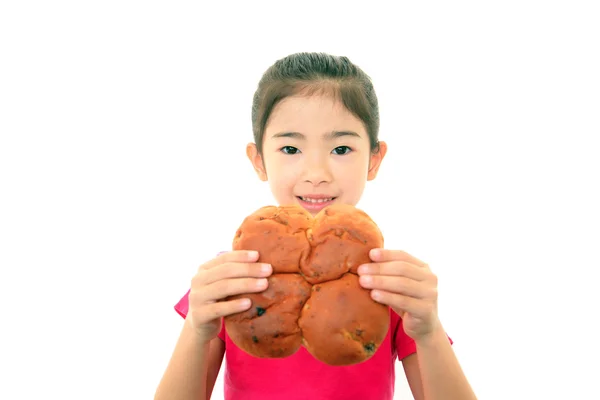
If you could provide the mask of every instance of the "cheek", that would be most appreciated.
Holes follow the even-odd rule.
[[[268,176],[268,180],[271,192],[279,204],[293,203],[292,194],[294,190],[296,179],[292,172],[289,168],[275,168],[271,171],[271,175]]]
[[[292,161],[281,157],[273,157],[266,165],[267,176],[273,187],[286,187],[294,185],[298,176],[300,173],[297,163],[289,162]]]
[[[360,158],[357,154],[355,157],[350,157],[340,160],[335,163],[336,175],[345,181],[349,181],[354,182],[357,180],[362,180],[367,178],[369,166],[369,159],[361,155]]]

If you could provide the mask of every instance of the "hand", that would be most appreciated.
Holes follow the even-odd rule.
[[[416,341],[423,339],[434,332],[440,327],[437,311],[437,277],[431,271],[427,264],[402,251],[379,249],[373,249],[370,253],[370,257],[373,263],[361,265],[358,270],[361,286],[367,289],[371,289],[371,296],[375,301],[389,306],[403,319],[403,326],[406,334]]]
[[[191,324],[202,340],[209,341],[218,335],[221,329],[221,317],[244,311],[251,307],[251,301],[246,298],[227,301],[220,301],[229,296],[247,293],[251,293],[264,291],[268,285],[266,277],[272,274],[272,267],[268,264],[257,263],[258,253],[246,251],[233,251],[220,255],[199,267],[197,274],[192,279],[189,297],[189,310],[186,318]]]

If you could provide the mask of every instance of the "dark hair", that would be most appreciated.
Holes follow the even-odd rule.
[[[262,153],[264,131],[270,116],[275,106],[286,97],[302,93],[309,95],[317,93],[326,93],[340,99],[347,109],[364,123],[370,142],[371,151],[376,152],[379,148],[378,134],[379,128],[379,114],[378,101],[373,85],[369,76],[346,57],[332,55],[324,53],[309,53],[303,52],[290,55],[275,62],[263,75],[254,96],[252,108],[252,122],[254,139],[260,154]]]

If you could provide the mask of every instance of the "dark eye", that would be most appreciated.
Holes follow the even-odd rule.
[[[338,146],[340,147],[336,147],[333,151],[334,154],[339,155],[343,155],[347,154],[353,150],[348,147],[349,146]]]
[[[296,154],[300,151],[298,149],[292,146],[285,146],[280,149],[284,154],[289,154],[291,155]]]

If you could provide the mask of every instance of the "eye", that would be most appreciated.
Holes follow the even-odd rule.
[[[353,150],[347,146],[338,146],[340,147],[336,147],[333,151],[334,154],[339,155],[344,155],[349,153]]]
[[[279,150],[285,154],[293,155],[298,153],[299,151],[298,149],[292,146],[284,146]]]

